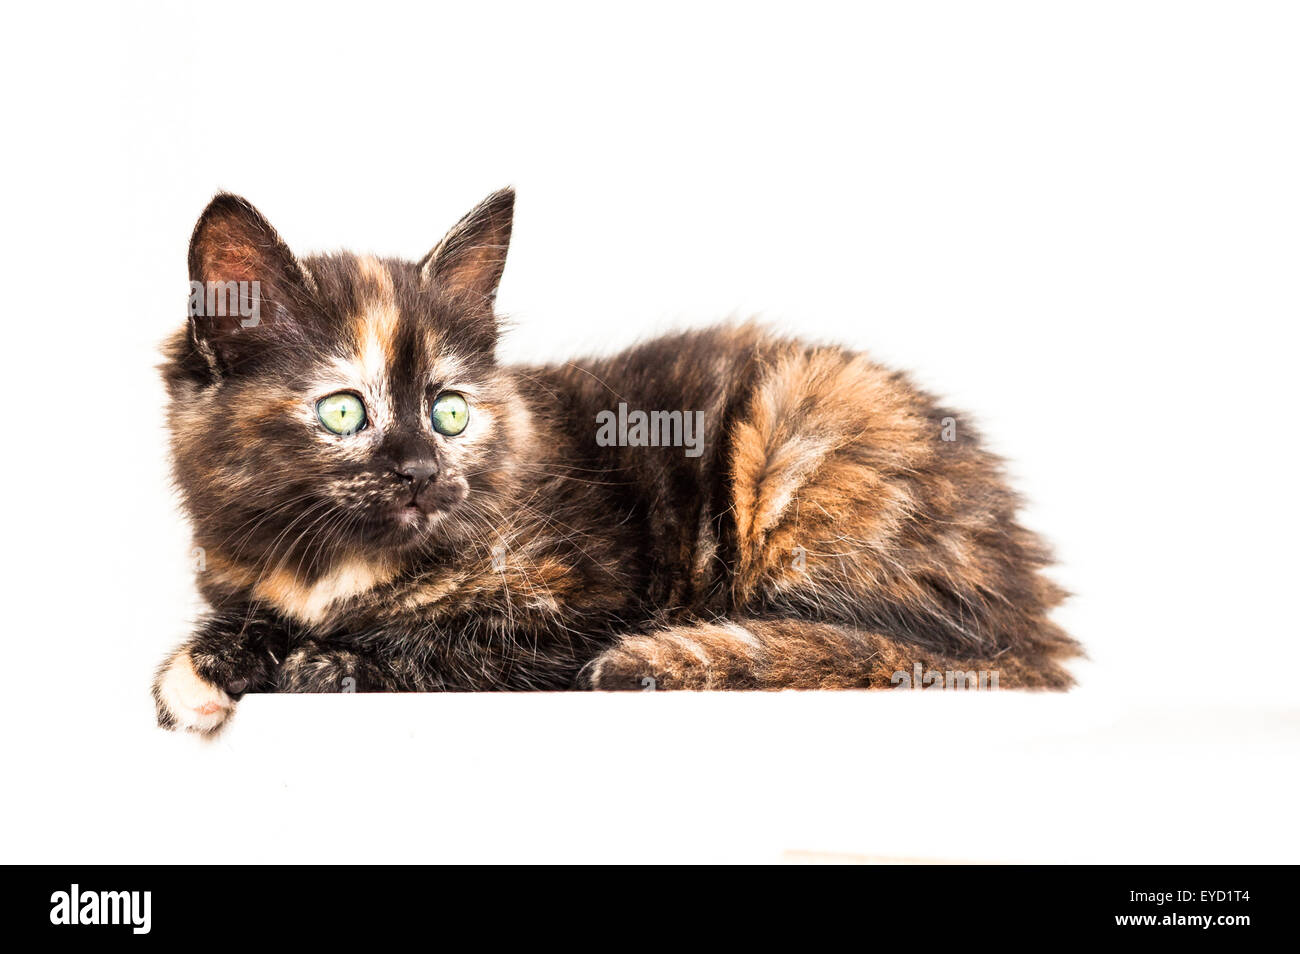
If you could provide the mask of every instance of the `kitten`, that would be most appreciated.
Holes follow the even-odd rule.
[[[1064,592],[1038,572],[1050,559],[1042,542],[1015,522],[1017,498],[965,419],[860,353],[782,338],[749,323],[662,337],[608,358],[544,366],[502,366],[494,356],[499,330],[493,304],[510,237],[514,197],[509,189],[489,196],[418,263],[347,254],[297,258],[249,202],[221,193],[202,213],[190,243],[191,318],[167,345],[166,378],[174,471],[203,561],[197,584],[211,611],[160,670],[153,690],[161,725],[209,731],[223,723],[239,694],[250,691],[885,688],[923,673],[993,671],[1001,687],[1066,688],[1072,680],[1059,662],[1078,648],[1047,616]]]

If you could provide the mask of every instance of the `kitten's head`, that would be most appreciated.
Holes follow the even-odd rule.
[[[428,542],[484,535],[528,432],[515,393],[494,360],[498,324],[493,305],[512,227],[513,191],[493,194],[458,223],[427,256],[415,263],[342,253],[297,259],[262,215],[240,197],[221,193],[205,209],[194,230],[189,252],[191,318],[170,343],[166,367],[175,472],[200,541],[228,563],[315,573],[337,561],[405,552]]]

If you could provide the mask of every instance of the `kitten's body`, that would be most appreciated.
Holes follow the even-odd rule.
[[[1059,663],[1076,645],[1046,617],[1062,592],[1038,573],[1048,560],[1041,542],[1014,522],[1016,500],[963,417],[941,408],[901,376],[841,348],[812,346],[742,325],[661,338],[613,357],[541,367],[498,367],[491,304],[509,230],[509,204],[500,193],[469,216],[419,265],[346,255],[294,260],[250,206],[219,196],[196,230],[190,273],[199,280],[269,276],[265,302],[276,324],[250,330],[199,318],[173,340],[167,369],[176,470],[207,564],[198,581],[214,612],[163,670],[156,688],[161,721],[206,729],[220,723],[234,694],[250,690],[318,691],[615,688],[886,688],[897,671],[996,670],[1001,686],[1064,688],[1071,681]],[[702,412],[701,454],[691,457],[682,446],[601,446],[597,416],[621,404],[632,410]],[[437,477],[416,494],[422,513],[385,523],[389,490],[375,461],[411,453],[412,440],[436,460]],[[343,440],[314,433],[304,407],[323,389],[355,390],[373,410],[374,428]],[[471,430],[445,440],[418,423],[431,395],[450,386],[471,397]]]

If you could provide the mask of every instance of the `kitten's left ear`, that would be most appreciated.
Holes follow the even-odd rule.
[[[419,262],[422,281],[428,286],[434,286],[453,294],[467,294],[491,309],[504,268],[511,233],[515,195],[513,188],[505,188],[489,196],[456,224],[435,248]]]

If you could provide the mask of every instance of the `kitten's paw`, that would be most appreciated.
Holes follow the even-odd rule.
[[[681,653],[678,647],[652,636],[625,638],[587,664],[578,675],[577,688],[601,691],[649,691],[673,689],[705,688],[708,681],[707,661],[692,655]]]
[[[320,693],[345,693],[374,691],[384,687],[371,664],[358,654],[345,649],[307,644],[289,654],[279,672],[277,689],[281,692]]]
[[[186,729],[203,733],[212,732],[225,722],[233,709],[233,701],[225,691],[199,675],[188,652],[182,650],[174,656],[156,679],[153,689],[159,726],[172,729]]]

